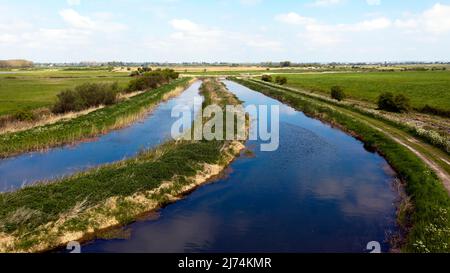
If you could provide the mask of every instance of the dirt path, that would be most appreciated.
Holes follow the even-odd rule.
[[[437,149],[428,144],[424,143],[402,131],[372,118],[369,118],[359,114],[347,110],[337,109],[335,110],[346,112],[344,113],[357,118],[373,128],[381,132],[403,146],[407,148],[411,151],[433,170],[442,182],[450,195],[450,177],[449,172],[450,166],[448,156]]]
[[[450,156],[445,153],[441,150],[413,136],[402,130],[388,124],[378,119],[367,116],[348,109],[327,103],[314,98],[310,94],[306,94],[301,90],[289,87],[290,91],[286,90],[286,91],[302,95],[318,103],[343,113],[365,123],[375,129],[381,132],[401,145],[405,147],[415,154],[419,158],[432,170],[433,170],[442,182],[442,183],[450,195]]]

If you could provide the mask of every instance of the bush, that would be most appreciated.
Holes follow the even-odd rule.
[[[142,91],[148,89],[154,89],[158,87],[163,84],[169,83],[170,81],[179,77],[179,73],[176,72],[172,69],[166,69],[162,70],[158,69],[153,71],[135,74],[134,75],[136,78],[130,81],[128,86],[126,92]]]
[[[394,100],[397,112],[402,112],[400,113],[407,112],[411,109],[410,103],[410,100],[405,96],[401,94],[400,94],[396,96]]]
[[[435,115],[446,117],[449,117],[450,119],[450,110],[444,110],[433,107],[429,105],[426,105],[420,109],[416,109],[419,111],[423,113]]]
[[[263,75],[261,78],[262,81],[268,82],[272,82],[272,76],[268,75]]]
[[[15,120],[22,121],[32,121],[36,119],[36,115],[32,112],[28,110],[19,110],[13,115],[13,119]]]
[[[276,83],[280,85],[283,85],[287,83],[287,78],[282,76],[277,76],[275,80]]]
[[[378,99],[378,106],[380,110],[383,110],[393,112],[406,112],[410,110],[410,103],[408,98],[401,94],[398,95],[394,97],[393,93],[387,92],[382,94],[381,94]]]
[[[111,105],[117,102],[117,94],[119,90],[118,84],[116,82],[111,84],[105,83],[85,83],[75,87],[76,88],[65,90],[57,95],[57,101],[52,108],[52,112],[57,113],[64,113],[72,111],[80,111],[88,108],[97,106],[102,105]]]
[[[336,100],[340,101],[344,100],[346,96],[342,88],[343,87],[338,86],[335,86],[331,87],[331,97]]]

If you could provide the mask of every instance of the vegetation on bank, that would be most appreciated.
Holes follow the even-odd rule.
[[[377,104],[378,104],[378,109],[387,111],[400,113],[407,112],[411,109],[410,103],[408,98],[401,94],[399,94],[395,96],[391,93],[389,92],[385,92],[387,93],[383,93],[379,96]]]
[[[391,72],[387,73],[383,72],[357,73],[323,73],[283,74],[288,80],[288,86],[296,88],[301,88],[329,95],[331,86],[340,86],[344,88],[348,97],[359,100],[373,103],[377,102],[379,95],[385,92],[389,92],[395,95],[402,94],[410,99],[411,105],[415,110],[450,117],[450,71],[415,71],[413,72]]]
[[[56,101],[58,92],[59,93],[63,90],[72,88],[76,86],[87,82],[92,83],[107,83],[118,82],[119,89],[125,88],[130,80],[129,73],[112,72],[99,70],[61,71],[63,70],[34,70],[32,71],[19,71],[4,73],[0,73],[0,127],[1,125],[1,118],[6,115],[12,116],[20,111],[26,111],[31,112],[41,108],[51,108]]]
[[[252,81],[234,78],[233,80],[250,88],[288,104],[302,111],[306,114],[342,127],[346,130],[355,134],[369,147],[378,151],[384,156],[403,181],[406,181],[406,190],[411,200],[412,205],[407,202],[403,203],[399,209],[398,219],[400,223],[407,232],[407,237],[402,249],[407,252],[450,252],[450,197],[438,178],[420,159],[409,150],[388,137],[383,133],[329,105],[318,100],[288,90],[265,85]]]
[[[177,79],[180,74],[171,69],[162,69],[164,70],[159,69],[152,71],[149,67],[148,70],[141,70],[144,72],[137,72],[139,74],[132,76],[136,78],[129,82],[128,86],[125,90],[125,92],[132,92],[141,90],[152,89],[156,88],[160,85],[168,83],[172,80]]]
[[[81,111],[93,107],[97,107],[101,105],[111,105],[116,103],[118,98],[119,88],[117,82],[111,84],[107,83],[85,83],[77,86],[72,89],[68,89],[58,94],[56,102],[52,108],[52,112],[57,114],[62,113]]]
[[[7,133],[0,135],[0,157],[5,157],[24,152],[33,151],[74,142],[84,138],[92,137],[112,129],[119,128],[137,119],[148,112],[149,108],[168,97],[172,91],[185,88],[189,82],[191,78],[182,78],[162,86],[149,92],[145,92],[122,102],[95,111],[90,113],[67,121],[63,121],[18,132],[11,133]]]
[[[337,101],[321,94],[317,94],[301,90],[303,89],[294,89],[287,87],[267,83],[267,85],[290,92],[294,91],[308,97],[315,99],[353,111],[382,121],[406,132],[410,134],[418,137],[424,141],[438,148],[447,154],[450,154],[450,138],[448,135],[447,128],[443,130],[440,128],[429,127],[430,121],[423,126],[418,126],[414,123],[410,124],[410,119],[399,116],[394,116],[387,113],[380,112],[380,111],[365,107],[350,101]],[[440,124],[437,119],[432,119],[430,123]],[[257,82],[256,80],[250,80]],[[409,115],[413,113],[408,113]]]
[[[19,251],[41,251],[57,247],[71,240],[79,240],[89,233],[94,233],[105,228],[130,223],[140,215],[174,200],[184,193],[203,183],[213,175],[217,175],[236,156],[243,145],[235,141],[225,141],[211,140],[193,141],[181,140],[170,141],[152,150],[145,151],[134,158],[111,164],[53,182],[39,184],[21,189],[15,192],[0,194],[0,251],[14,252]],[[214,103],[223,106],[227,104],[235,104],[239,101],[217,81],[207,81],[200,90],[205,97],[204,106]]]
[[[93,83],[87,82],[77,86],[72,89],[66,89],[57,95],[57,100],[52,109],[52,113],[60,113],[75,112],[102,105],[111,105],[117,102],[119,93],[128,93],[145,90],[149,91],[178,78],[180,75],[171,69],[158,69],[154,71],[149,70],[149,71],[138,75],[136,78],[130,81],[125,89],[121,90],[117,82],[111,83]]]

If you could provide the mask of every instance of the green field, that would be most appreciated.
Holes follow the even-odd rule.
[[[47,107],[53,104],[57,94],[65,88],[72,87],[85,82],[110,82],[117,81],[120,86],[125,86],[130,79],[127,73],[122,73],[103,71],[74,71],[52,70],[37,70],[35,71],[24,71],[8,73],[0,73],[0,115],[11,114],[19,110],[30,110],[42,107]]]
[[[0,135],[0,158],[24,152],[38,150],[74,142],[84,138],[92,137],[112,129],[118,128],[134,121],[141,117],[142,114],[147,112],[150,107],[157,104],[162,101],[167,94],[179,87],[185,88],[189,83],[190,78],[182,78],[173,81],[149,92],[145,92],[135,96],[123,102],[109,106],[76,118],[47,125],[17,132],[7,133]]]
[[[329,93],[330,87],[336,85],[342,86],[347,96],[359,100],[367,101],[375,103],[379,95],[383,92],[391,92],[395,94],[403,94],[410,98],[412,106],[416,108],[420,108],[427,105],[443,110],[450,110],[450,71],[426,71],[424,72],[382,72],[360,73],[348,73],[298,74],[282,74],[288,78],[288,86],[296,88],[302,88],[316,92]]]

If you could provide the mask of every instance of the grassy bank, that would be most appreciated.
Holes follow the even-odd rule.
[[[232,141],[197,141],[179,140],[166,143],[155,149],[143,152],[134,158],[101,167],[50,183],[27,187],[16,192],[0,194],[0,251],[13,252],[24,251],[29,252],[42,251],[54,248],[73,240],[82,240],[106,228],[130,223],[142,214],[176,200],[186,193],[217,175],[230,163],[243,147],[242,142]],[[205,98],[204,106],[214,103],[220,105],[239,103],[237,99],[216,81],[206,81],[201,90]]]
[[[432,145],[448,155],[450,155],[450,139],[448,133],[447,123],[445,119],[434,116],[426,118],[417,115],[413,113],[392,113],[384,111],[379,111],[365,105],[346,100],[342,101],[338,101],[322,94],[313,93],[300,89],[282,86],[273,83],[269,83],[258,80],[250,80],[255,82],[276,88],[289,92],[299,93],[307,97],[318,100],[322,102],[344,108],[381,121],[402,130],[410,135],[415,136]],[[422,119],[423,124],[419,125],[413,121],[417,119]],[[445,163],[446,167],[449,164]]]
[[[190,78],[183,78],[162,86],[150,92],[145,92],[120,103],[100,109],[91,113],[66,121],[60,121],[56,123],[34,128],[28,130],[0,135],[0,157],[5,157],[24,152],[40,150],[55,146],[74,142],[84,138],[92,137],[110,130],[122,127],[136,120],[146,113],[151,107],[173,95],[177,94],[181,91],[186,88],[190,81]]]
[[[362,140],[367,146],[380,152],[397,172],[401,179],[406,182],[406,190],[412,202],[404,202],[399,209],[398,219],[400,224],[407,233],[406,239],[401,249],[406,252],[450,252],[450,199],[447,192],[438,178],[415,154],[380,131],[375,129],[364,122],[324,102],[293,92],[257,83],[257,82],[239,79],[232,79],[239,83],[288,104],[310,116],[320,119],[340,127]]]

